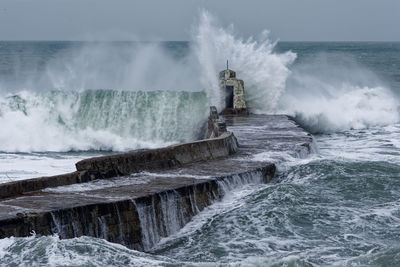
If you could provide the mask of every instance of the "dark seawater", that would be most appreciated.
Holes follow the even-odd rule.
[[[278,177],[269,185],[249,185],[231,192],[219,203],[213,204],[175,235],[162,240],[155,248],[145,253],[130,250],[120,245],[89,237],[61,240],[57,236],[21,238],[8,238],[0,240],[0,265],[19,266],[46,265],[59,266],[225,266],[229,264],[235,266],[400,266],[400,129],[398,109],[398,96],[400,92],[400,43],[342,43],[280,42],[268,55],[263,54],[275,68],[251,75],[236,65],[238,76],[244,78],[250,96],[262,91],[279,91],[276,107],[265,112],[288,113],[307,129],[313,131],[318,151],[307,158],[298,159],[283,155],[263,153],[254,157],[269,158],[278,164]],[[48,131],[40,132],[34,125],[41,125],[41,129],[51,129],[55,136],[49,135],[48,140],[65,140],[61,142],[29,143],[22,135],[16,144],[5,128],[0,128],[0,159],[4,172],[16,170],[14,179],[26,177],[22,173],[31,171],[17,166],[36,166],[35,156],[45,157],[37,170],[46,173],[49,158],[53,159],[54,172],[88,153],[102,154],[147,147],[154,147],[196,138],[196,133],[189,130],[206,116],[210,94],[203,83],[181,78],[187,75],[201,74],[203,70],[197,66],[193,67],[192,44],[183,42],[161,43],[155,50],[152,44],[123,43],[91,44],[72,42],[0,42],[0,123],[12,129],[28,125],[41,136]],[[279,71],[275,61],[285,61],[284,53],[289,50],[296,54],[294,61],[285,63],[290,73]],[[263,87],[254,82],[259,75],[271,72],[269,80],[277,79],[276,83]],[[180,123],[201,112],[205,112],[186,129],[179,128]],[[179,88],[159,88],[167,76],[172,79],[167,87],[175,83]],[[167,102],[178,108],[159,110]],[[181,77],[171,70],[174,66],[183,72]],[[152,71],[136,75],[141,70],[141,66]],[[101,62],[107,62],[109,66],[95,67]],[[111,52],[111,56],[103,57],[103,51]],[[285,81],[281,90],[279,76]],[[155,74],[158,78],[145,82]],[[272,98],[263,100],[266,106]],[[115,68],[119,64],[125,64],[123,68]],[[148,55],[158,54],[156,59]],[[176,124],[165,123],[166,119]],[[13,123],[18,119],[22,124]]]

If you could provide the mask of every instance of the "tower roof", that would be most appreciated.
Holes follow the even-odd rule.
[[[219,73],[219,78],[222,79],[236,78],[236,72],[232,70],[228,69],[224,70]]]

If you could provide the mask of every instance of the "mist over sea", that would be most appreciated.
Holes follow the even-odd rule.
[[[240,266],[400,266],[400,126],[399,119],[400,73],[400,43],[352,42],[273,42],[266,33],[245,41],[232,30],[219,27],[210,15],[204,13],[191,42],[0,42],[0,183],[73,171],[75,162],[88,157],[146,148],[154,148],[202,138],[200,126],[205,122],[210,104],[222,108],[223,99],[218,88],[217,75],[229,58],[230,66],[244,82],[248,105],[254,113],[291,115],[301,126],[313,133],[318,151],[306,159],[293,158],[286,155],[266,152],[254,156],[254,160],[269,159],[278,165],[278,177],[272,183],[264,185],[249,185],[233,191],[220,202],[208,207],[176,234],[163,240],[151,252],[139,252],[99,239],[88,237],[60,240],[58,236],[0,239],[0,265],[103,266],[150,266],[210,266],[230,264]]]

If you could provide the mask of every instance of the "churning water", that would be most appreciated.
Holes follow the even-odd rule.
[[[192,266],[238,265],[243,266],[400,266],[400,131],[398,101],[400,93],[400,43],[272,43],[265,32],[257,38],[244,40],[235,35],[233,29],[220,28],[209,14],[203,12],[200,24],[191,42],[141,43],[5,42],[0,42],[0,182],[72,170],[77,159],[95,155],[165,145],[200,138],[199,127],[206,117],[209,105],[221,105],[216,74],[229,58],[230,65],[245,82],[247,102],[255,113],[286,113],[293,116],[303,127],[314,133],[318,151],[307,159],[295,159],[277,155],[265,155],[278,162],[278,178],[269,185],[249,185],[231,190],[223,200],[205,209],[181,230],[164,239],[144,254],[90,236],[60,241],[59,236],[0,239],[0,265],[105,266],[135,265]]]

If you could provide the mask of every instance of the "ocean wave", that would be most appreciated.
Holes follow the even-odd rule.
[[[323,133],[338,132],[353,129],[361,129],[376,126],[384,126],[398,123],[400,118],[398,109],[399,107],[397,100],[388,88],[380,87],[360,87],[344,84],[342,88],[336,88],[336,93],[333,95],[321,96],[311,96],[300,99],[295,97],[286,97],[291,99],[286,102],[288,113],[293,115],[296,121],[302,126],[312,133]]]
[[[83,92],[65,91],[52,91],[37,93],[25,91],[0,98],[0,123],[2,127],[0,134],[0,151],[9,152],[54,151],[60,152],[73,151],[104,150],[123,151],[164,146],[175,143],[197,139],[201,136],[202,125],[205,121],[207,114],[206,95],[201,92],[157,91],[137,92],[109,90],[88,90]]]

